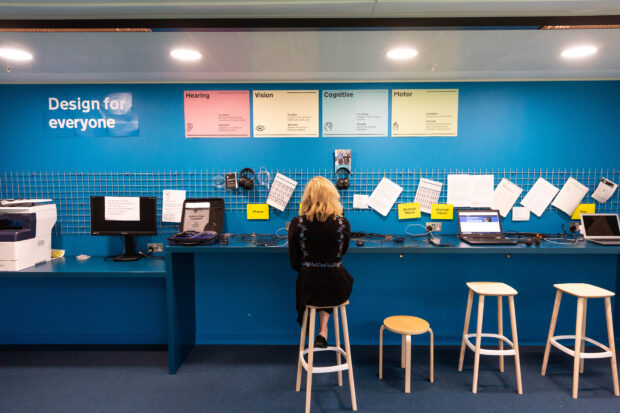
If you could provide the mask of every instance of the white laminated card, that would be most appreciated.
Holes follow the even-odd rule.
[[[571,216],[577,207],[581,202],[587,193],[588,192],[588,188],[570,176],[565,183],[561,190],[553,201],[552,205]]]
[[[390,210],[403,190],[403,188],[398,185],[384,176],[369,198],[369,206],[384,216],[387,216]]]
[[[540,177],[522,200],[521,204],[533,213],[539,217],[544,213],[544,211],[551,202],[559,190],[558,188],[541,177]]]

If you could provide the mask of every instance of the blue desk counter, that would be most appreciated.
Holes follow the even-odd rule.
[[[166,278],[166,266],[164,260],[160,259],[143,259],[132,262],[115,262],[110,259],[107,260],[102,257],[92,257],[86,260],[78,260],[74,257],[63,257],[19,271],[14,271],[0,272],[0,276],[5,277],[15,276],[20,277],[28,276],[39,277],[132,277]]]
[[[167,246],[166,252],[169,277],[167,282],[169,341],[169,372],[174,374],[196,342],[196,294],[194,261],[197,254],[208,260],[210,256],[215,257],[220,254],[230,255],[239,254],[285,254],[289,251],[284,239],[276,246],[257,246],[247,242],[238,242],[231,240],[228,245],[194,246]],[[347,254],[349,263],[353,264],[365,254],[394,254],[402,257],[421,255],[494,255],[505,255],[508,259],[512,256],[543,256],[564,255],[583,256],[587,255],[610,256],[620,256],[620,246],[603,246],[587,242],[568,243],[544,241],[539,246],[522,244],[512,245],[488,245],[472,246],[462,242],[456,237],[442,236],[442,241],[453,243],[453,247],[438,247],[427,243],[421,238],[408,238],[402,243],[370,241],[364,241],[364,246],[357,246],[353,240]],[[620,278],[620,274],[616,274],[614,278]],[[240,262],[236,258],[231,261]]]

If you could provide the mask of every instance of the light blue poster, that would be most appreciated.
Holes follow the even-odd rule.
[[[54,137],[67,137],[80,136],[84,137],[97,136],[114,136],[118,137],[133,136],[139,136],[139,124],[138,115],[134,113],[132,93],[122,92],[124,93],[110,93],[102,96],[57,94],[53,96],[48,96],[45,103],[46,107],[43,114],[44,128],[46,135]]]
[[[327,137],[387,137],[388,129],[388,90],[322,90],[322,136]]]

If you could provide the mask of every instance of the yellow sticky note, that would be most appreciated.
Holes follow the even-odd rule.
[[[595,213],[595,204],[580,204],[575,210],[572,214],[571,219],[576,220],[580,220],[580,215],[583,213]]]
[[[246,204],[247,212],[247,220],[269,220],[269,208],[268,204]]]
[[[413,203],[402,203],[398,204],[398,218],[399,220],[419,218],[421,217],[420,202],[415,202]]]
[[[431,207],[431,219],[449,220],[453,220],[453,204],[433,204]]]

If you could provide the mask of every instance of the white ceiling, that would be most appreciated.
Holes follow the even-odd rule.
[[[0,83],[91,82],[151,82],[390,81],[586,79],[620,79],[620,29],[563,30],[385,30],[248,31],[214,31],[102,32],[0,32],[0,47],[20,47],[33,53],[35,59],[26,63],[0,61]],[[403,17],[517,15],[523,16],[620,14],[620,1],[477,1],[327,1],[323,2],[293,1],[89,1],[0,1],[0,19],[75,18],[79,19],[134,17],[140,18],[225,16],[238,18],[259,17],[377,17],[396,16]],[[594,57],[581,61],[567,61],[558,55],[565,47],[590,43],[600,49]],[[175,47],[191,47],[202,51],[203,60],[190,64],[173,61],[167,54]],[[412,46],[420,52],[416,59],[406,62],[390,62],[385,57],[385,52],[394,46]]]

